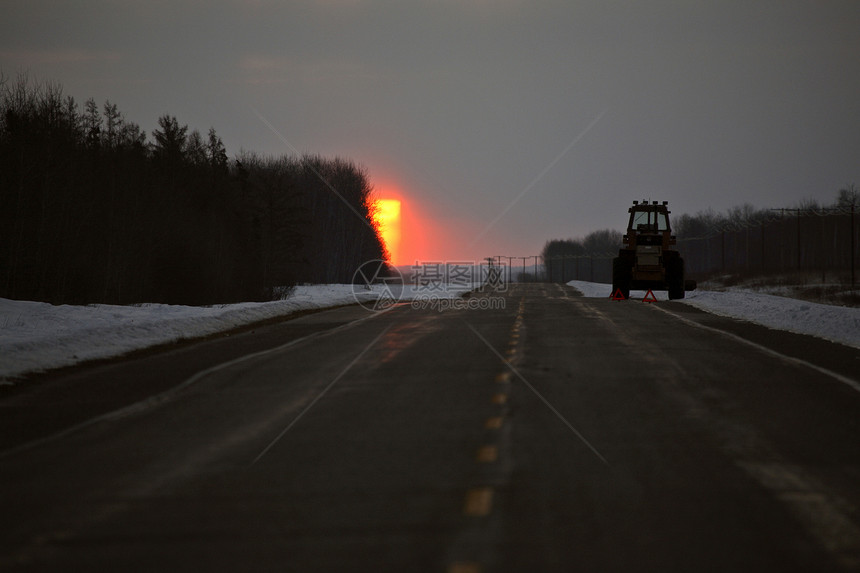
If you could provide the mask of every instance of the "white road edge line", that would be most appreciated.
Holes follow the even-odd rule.
[[[751,341],[733,333],[716,328],[704,325],[669,311],[656,305],[652,305],[652,307],[675,318],[684,323],[707,331],[714,332],[743,343],[770,355],[778,358],[790,363],[807,367],[832,378],[847,385],[856,391],[860,392],[860,382],[848,377],[819,366],[798,358],[786,355],[767,347]]]
[[[6,458],[65,437],[102,422],[113,421],[147,410],[167,401],[177,394],[209,375],[232,366],[252,359],[281,351],[312,339],[329,335],[345,330],[390,311],[397,306],[375,312],[366,317],[360,318],[332,329],[318,332],[293,340],[277,347],[245,355],[198,372],[177,386],[124,407],[95,417],[50,435],[27,442],[4,451],[0,452],[0,459]]]

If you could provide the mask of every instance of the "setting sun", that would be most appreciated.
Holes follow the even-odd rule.
[[[381,236],[384,242],[390,256],[390,262],[395,265],[399,263],[399,251],[401,239],[401,201],[394,199],[377,199],[376,204],[377,212],[375,218]]]

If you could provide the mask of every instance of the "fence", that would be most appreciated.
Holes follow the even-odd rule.
[[[706,236],[690,238],[681,236],[678,241],[678,248],[686,262],[687,274],[700,277],[717,274],[768,274],[794,272],[809,273],[821,273],[823,281],[829,276],[856,284],[858,231],[853,207],[822,209],[775,209],[753,221],[734,221],[723,225]]]
[[[612,275],[612,259],[614,255],[609,253],[587,255],[568,255],[545,258],[539,255],[526,256],[497,256],[486,258],[490,265],[500,269],[502,279],[508,282],[553,282],[564,283],[574,280],[580,280],[594,282],[611,283]]]
[[[550,282],[566,283],[572,280],[579,280],[602,283],[612,283],[612,258],[618,254],[606,253],[596,253],[594,254],[560,256],[544,258],[544,265],[545,279]]]

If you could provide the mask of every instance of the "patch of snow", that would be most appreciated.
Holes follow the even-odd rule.
[[[153,304],[130,306],[95,305],[83,306],[56,306],[45,303],[0,299],[0,382],[30,373],[71,365],[88,360],[112,357],[156,345],[204,336],[300,311],[375,300],[385,287],[375,284],[372,290],[359,289],[354,296],[353,285],[299,285],[286,300],[260,303],[245,303],[205,307]],[[697,290],[688,293],[682,302],[716,314],[750,321],[773,328],[811,335],[860,348],[860,309],[825,305],[748,291],[734,290],[727,292]],[[400,292],[393,292],[396,299],[407,301],[430,295],[440,298],[460,296],[477,285],[450,286],[428,293],[425,289],[407,286]],[[610,285],[571,280],[570,285],[589,297],[610,297]],[[631,299],[642,299],[646,292],[632,291]],[[668,300],[665,291],[655,293],[657,300]]]
[[[288,298],[279,301],[198,307],[158,304],[145,304],[133,306],[95,305],[79,306],[65,305],[57,306],[46,303],[0,299],[0,382],[29,373],[76,364],[87,360],[109,358],[152,346],[210,335],[268,319],[285,316],[295,312],[375,300],[386,287],[374,284],[372,290],[350,285],[307,285],[297,286]],[[449,285],[443,290],[433,290],[432,295],[437,298],[456,297],[478,285]],[[402,301],[409,301],[426,293],[423,289],[405,285],[401,292],[393,291],[394,297]]]
[[[844,307],[816,303],[734,288],[725,292],[698,289],[686,293],[686,298],[676,301],[719,315],[744,320],[772,328],[813,336],[854,347],[860,349],[860,308]],[[582,292],[585,297],[611,297],[611,285],[572,280],[567,284]],[[630,291],[630,301],[642,300],[646,293],[642,291]],[[668,300],[666,291],[654,292],[658,300]]]

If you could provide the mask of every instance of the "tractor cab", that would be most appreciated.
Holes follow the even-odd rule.
[[[626,233],[623,237],[623,242],[633,250],[638,245],[644,245],[659,246],[663,249],[667,249],[672,245],[676,244],[676,238],[671,235],[671,228],[669,218],[668,202],[665,201],[661,204],[657,202],[645,202],[633,201],[633,206],[628,209],[630,216]]]

